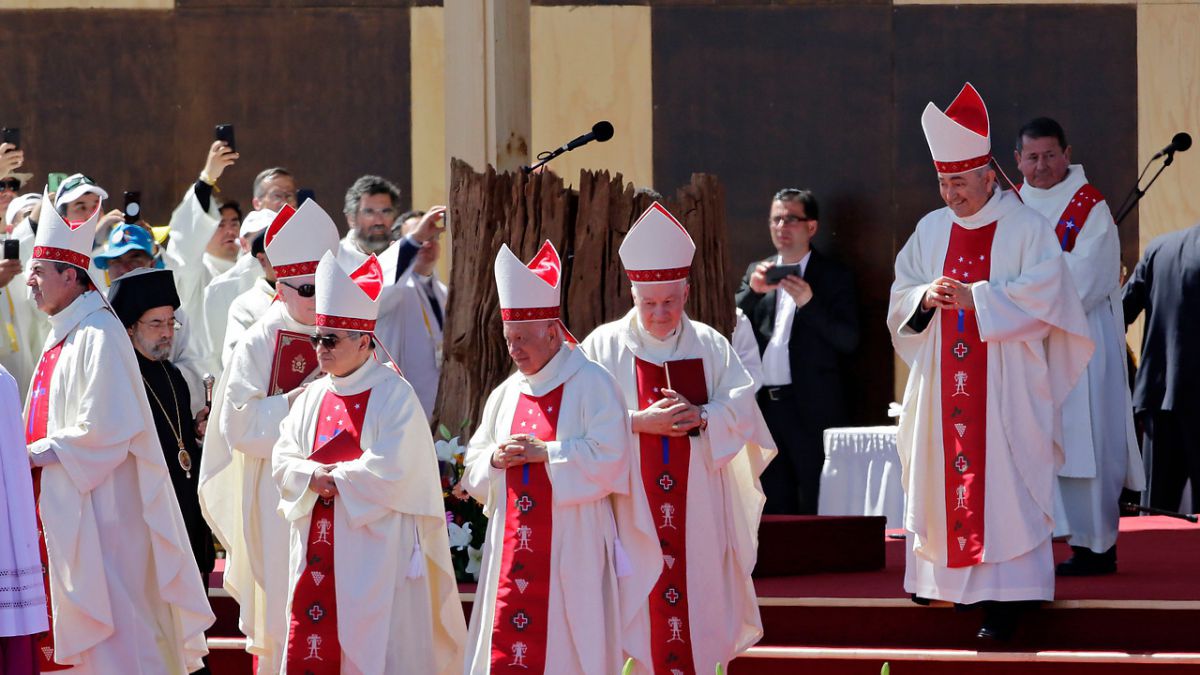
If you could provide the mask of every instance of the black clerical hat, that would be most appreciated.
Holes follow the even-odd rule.
[[[109,290],[108,299],[118,317],[127,329],[136,322],[150,309],[168,305],[177,310],[181,303],[175,286],[172,270],[145,268],[131,271],[114,281]]]

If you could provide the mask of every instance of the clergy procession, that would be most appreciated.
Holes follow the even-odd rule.
[[[162,226],[150,225],[135,191],[121,205],[87,171],[36,178],[19,170],[36,151],[6,134],[0,149],[0,201],[5,217],[0,362],[0,675],[362,674],[693,675],[824,671],[760,651],[773,636],[763,586],[768,546],[800,559],[821,557],[814,542],[767,539],[772,527],[802,527],[825,516],[883,516],[883,511],[838,512],[829,432],[860,420],[852,366],[872,333],[894,347],[898,382],[892,435],[901,503],[887,527],[900,552],[889,590],[916,613],[954,606],[984,650],[1044,624],[1064,579],[1117,577],[1123,502],[1159,514],[1200,510],[1200,443],[1186,416],[1197,386],[1188,380],[1197,274],[1194,229],[1156,241],[1133,271],[1121,266],[1120,217],[1073,156],[1064,126],[1042,115],[1015,129],[994,129],[984,93],[959,80],[920,95],[931,103],[896,132],[928,145],[927,201],[937,203],[896,246],[891,287],[862,288],[865,277],[824,248],[823,194],[789,186],[759,198],[767,227],[752,234],[776,252],[715,283],[701,269],[730,270],[723,228],[714,240],[680,199],[650,198],[606,234],[603,253],[584,251],[578,235],[525,227],[549,216],[521,207],[495,215],[492,240],[462,242],[452,231],[473,209],[458,190],[442,205],[414,205],[390,179],[366,173],[347,186],[339,218],[333,199],[316,199],[288,169],[236,150],[230,124],[192,158],[200,170]],[[464,364],[478,414],[454,428],[444,406],[464,389],[447,367]],[[575,334],[579,306],[620,304]],[[447,265],[478,270],[483,286],[448,283]],[[1128,349],[1125,328],[1145,313],[1142,353]],[[860,311],[860,292],[886,298],[886,316]],[[252,185],[231,185],[231,170],[258,161]],[[475,354],[462,335],[498,349]],[[550,169],[537,167],[519,180],[543,180]],[[249,187],[246,208],[226,195]],[[601,297],[578,300],[580,288],[601,288]]]

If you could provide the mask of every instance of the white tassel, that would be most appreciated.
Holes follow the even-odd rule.
[[[420,542],[419,535],[414,526],[414,545],[407,573],[407,578],[414,579],[423,577],[425,573],[425,568],[423,554]]]
[[[619,537],[614,539],[614,553],[616,572],[618,578],[624,578],[630,576],[633,572],[633,566],[623,546]]]

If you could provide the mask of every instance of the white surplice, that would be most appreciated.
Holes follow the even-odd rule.
[[[228,319],[224,334],[224,343],[220,350],[220,364],[225,365],[231,361],[234,349],[248,328],[265,315],[275,298],[276,290],[264,276],[260,276],[254,282],[252,287],[238,296],[229,307],[227,315]]]
[[[629,424],[621,394],[611,376],[577,350],[565,346],[537,373],[529,377],[515,372],[489,395],[481,422],[467,449],[463,483],[471,495],[483,503],[489,524],[470,627],[465,674],[484,675],[490,671],[493,627],[507,509],[506,471],[492,467],[491,459],[498,444],[510,438],[516,406],[522,394],[538,397],[564,386],[554,441],[549,442],[546,468],[553,491],[553,526],[551,540],[546,673],[558,675],[619,673],[623,662],[622,645],[633,634],[647,629],[637,611],[657,580],[663,561],[644,492],[635,476],[639,466],[636,449],[629,446]],[[628,560],[629,568],[618,577],[618,562]]]
[[[205,289],[216,277],[230,269],[235,263],[217,258],[205,251],[220,223],[219,209],[215,195],[210,197],[208,210],[204,210],[195,194],[195,185],[189,185],[181,201],[173,212],[169,224],[169,238],[162,254],[162,258],[167,268],[173,271],[182,309],[191,317],[194,347],[202,361],[207,364],[211,362],[212,355],[206,338],[205,317],[203,310],[203,297]]]
[[[926,214],[898,256],[887,322],[896,350],[910,368],[899,425],[898,444],[906,502],[905,524],[911,542],[904,590],[921,596],[963,603],[991,600],[1047,600],[1053,598],[1054,572],[1051,551],[1055,475],[1063,460],[1060,407],[1085,368],[1092,351],[1086,319],[1066,263],[1051,227],[1037,212],[1021,204],[1016,195],[998,190],[977,214],[958,219],[948,207]],[[983,562],[970,567],[948,568],[940,376],[941,333],[936,315],[920,333],[909,326],[930,283],[941,276],[953,223],[974,229],[998,222],[991,252],[990,280],[971,284],[980,335],[987,348],[986,478]]]
[[[289,523],[278,513],[279,490],[272,477],[271,453],[280,435],[280,425],[290,410],[285,395],[267,395],[277,334],[280,329],[309,334],[315,330],[296,321],[289,315],[283,302],[273,304],[263,317],[245,332],[215,390],[210,420],[214,420],[205,439],[200,472],[200,503],[204,516],[227,553],[223,585],[240,606],[239,627],[250,640],[247,650],[259,657],[259,674],[278,673],[287,632],[286,604],[290,593],[287,580]]]
[[[1063,254],[1087,315],[1090,337],[1097,346],[1087,369],[1063,404],[1065,462],[1058,476],[1062,510],[1056,518],[1056,534],[1070,534],[1070,544],[1103,553],[1116,543],[1119,520],[1119,499],[1123,487],[1138,491],[1144,490],[1145,478],[1134,426],[1128,376],[1120,279],[1120,240],[1107,201],[1095,204],[1076,238],[1073,250]],[[1045,216],[1053,229],[1073,196],[1087,181],[1082,165],[1071,165],[1064,180],[1045,190],[1024,184],[1020,194],[1027,205]]]
[[[423,412],[410,385],[393,370],[372,358],[348,377],[321,377],[303,392],[284,421],[273,458],[274,476],[281,492],[280,513],[291,523],[288,586],[292,590],[305,569],[312,511],[318,497],[308,486],[318,463],[311,460],[321,403],[327,392],[349,397],[370,390],[359,440],[363,455],[358,459],[342,462],[331,472],[339,492],[334,501],[334,560],[338,639],[342,649],[341,672],[346,675],[400,675],[404,673],[448,674],[460,672],[466,635],[466,626],[451,559],[439,473],[432,437]]]
[[[215,372],[222,372],[229,364],[223,352],[232,304],[239,296],[253,288],[260,280],[265,278],[261,263],[254,256],[242,255],[230,269],[214,278],[204,289],[202,303],[205,348],[209,354],[209,363]]]
[[[56,661],[74,665],[77,675],[152,675],[183,673],[198,669],[207,650],[204,632],[214,620],[171,484],[136,357],[125,330],[96,292],[87,292],[50,319],[51,329],[45,348],[64,342],[50,382],[47,437],[30,445],[32,454],[52,450],[59,461],[43,468],[39,506],[48,550]]]
[[[15,380],[6,370],[0,367],[0,581],[0,637],[31,635],[48,631],[47,606],[38,541],[33,488],[24,433],[20,426],[21,402]]]
[[[437,277],[428,278],[417,275],[410,269],[402,277],[394,290],[400,297],[382,314],[376,328],[377,336],[388,352],[394,356],[405,377],[415,390],[428,418],[432,419],[441,369],[441,348],[443,337],[442,329],[434,315],[429,297],[430,292],[437,299],[442,311],[442,317],[446,317],[448,289]]]
[[[619,320],[600,326],[580,344],[585,354],[613,374],[621,390],[623,402],[630,414],[639,410],[635,358],[661,365],[668,360],[702,358],[709,396],[707,429],[697,437],[689,437],[692,459],[688,471],[687,586],[693,658],[698,673],[712,673],[717,663],[726,664],[762,637],[762,626],[751,576],[757,558],[758,526],[765,499],[758,479],[775,452],[762,444],[770,443],[754,397],[755,384],[727,340],[711,327],[683,316],[676,334],[661,342],[642,329],[636,309]],[[648,596],[643,596],[638,605],[644,630],[626,649],[640,660],[636,672],[644,672],[650,651]],[[628,442],[640,448],[639,437],[627,426]],[[640,464],[634,472],[640,482]]]

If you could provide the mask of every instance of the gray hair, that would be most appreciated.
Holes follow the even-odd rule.
[[[367,195],[386,194],[391,197],[393,207],[397,207],[401,196],[399,188],[392,182],[382,177],[374,175],[365,175],[358,178],[347,191],[345,197],[344,214],[356,214],[362,198]]]
[[[262,199],[265,195],[264,183],[269,179],[280,176],[293,176],[288,170],[282,167],[273,167],[264,170],[255,177],[253,184],[253,197],[256,199]]]

